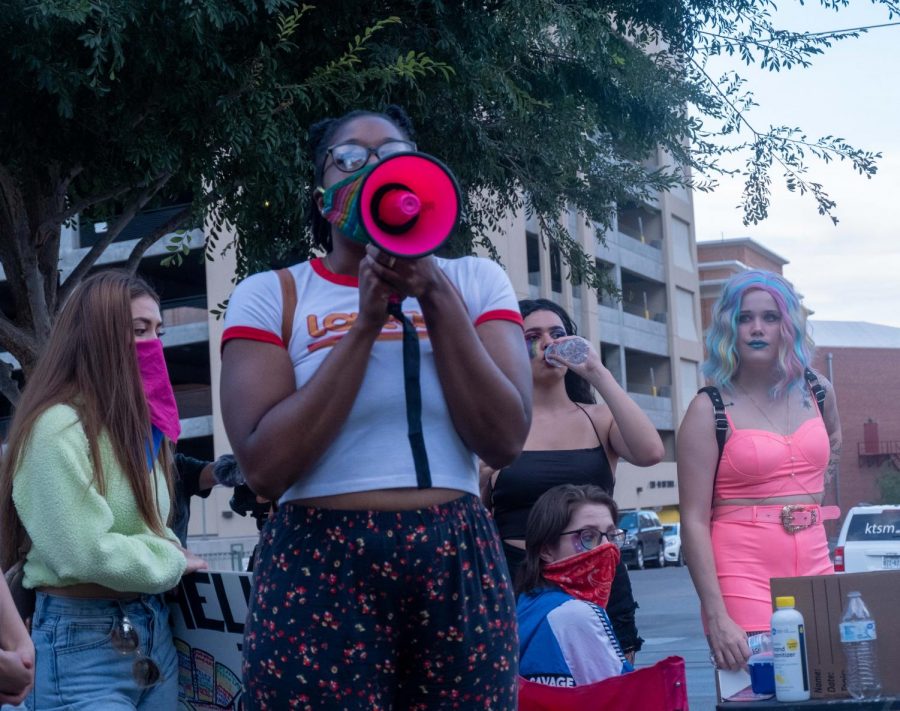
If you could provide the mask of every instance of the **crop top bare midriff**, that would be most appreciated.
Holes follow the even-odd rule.
[[[818,416],[805,421],[789,436],[765,430],[735,428],[730,417],[725,413],[732,431],[724,446],[715,482],[714,499],[749,499],[819,493],[824,489],[824,476],[830,453],[829,437],[823,420]]]

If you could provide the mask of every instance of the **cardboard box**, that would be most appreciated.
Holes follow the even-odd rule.
[[[794,595],[797,608],[804,617],[812,698],[847,698],[845,661],[839,634],[839,624],[849,591],[859,591],[877,626],[878,654],[883,693],[888,694],[900,694],[900,675],[896,671],[900,664],[900,571],[878,571],[872,572],[789,578],[772,578],[771,583],[772,600],[777,596]]]

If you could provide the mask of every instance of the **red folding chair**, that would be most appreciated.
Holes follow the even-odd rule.
[[[672,655],[654,665],[588,685],[572,687],[556,687],[532,682],[520,677],[518,698],[520,711],[595,711],[607,709],[611,711],[689,711],[684,658]]]

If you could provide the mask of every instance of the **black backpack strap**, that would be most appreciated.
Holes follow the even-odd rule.
[[[721,458],[726,440],[726,434],[729,426],[725,412],[725,406],[719,389],[714,386],[707,386],[700,389],[698,393],[705,393],[711,400],[714,408],[715,428],[715,432],[719,456],[717,461],[716,472],[718,468],[718,462]]]
[[[804,376],[810,387],[810,388],[814,395],[821,415],[824,417],[825,409],[826,389],[820,384],[816,375],[811,369],[806,368],[804,372]]]

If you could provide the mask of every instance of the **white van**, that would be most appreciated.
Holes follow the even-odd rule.
[[[853,507],[848,511],[839,535],[834,555],[835,572],[861,572],[879,570],[900,570],[900,504],[894,505],[862,505]]]

